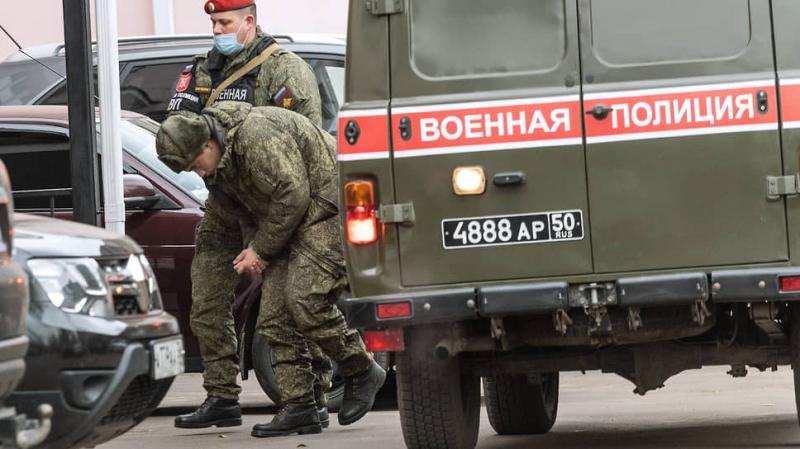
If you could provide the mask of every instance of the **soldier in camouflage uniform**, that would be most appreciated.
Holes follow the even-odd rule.
[[[351,424],[364,416],[373,404],[375,395],[385,379],[385,372],[370,358],[358,332],[347,328],[344,318],[335,303],[346,283],[338,220],[335,140],[318,126],[294,112],[272,107],[253,107],[243,102],[221,102],[204,110],[202,116],[171,116],[162,124],[157,137],[158,158],[175,171],[194,171],[203,177],[213,199],[198,230],[198,242],[192,276],[210,275],[216,282],[194,287],[194,294],[231,296],[241,273],[263,274],[262,302],[256,330],[266,337],[273,350],[276,376],[279,380],[284,405],[271,423],[255,425],[252,434],[260,437],[321,432],[321,427],[314,400],[313,379],[306,341],[313,341],[336,362],[346,378],[344,400],[338,416],[341,425]],[[245,240],[240,228],[221,218],[225,213],[248,218],[258,226],[249,247],[242,251]],[[209,321],[221,320],[219,307],[203,312]],[[232,334],[218,333],[217,339],[231,338]],[[220,327],[232,324],[219,322]]]
[[[276,42],[256,25],[256,7],[252,0],[210,0],[204,6],[213,21],[215,36],[224,36],[226,31],[236,31],[235,43],[231,49],[213,47],[207,54],[196,56],[180,77],[168,107],[168,114],[199,114],[215,89],[226,79]],[[236,401],[241,390],[235,381],[238,370],[237,338],[233,332],[233,317],[230,311],[230,296],[220,296],[213,288],[219,280],[205,274],[193,275],[194,292],[191,326],[200,343],[204,366],[204,385],[209,397]],[[278,48],[261,64],[224,89],[215,101],[231,100],[242,101],[255,106],[277,106],[294,111],[305,116],[317,125],[321,125],[321,104],[316,78],[308,64],[292,52]],[[323,426],[328,426],[327,395],[332,375],[332,364],[318,346],[310,341],[308,345],[314,376],[314,390]],[[206,206],[220,211],[216,219],[232,223],[239,222],[246,242],[250,242],[255,232],[255,225],[226,212],[211,198]],[[215,412],[201,408],[193,414],[178,417],[175,422],[178,427],[212,426],[204,416]],[[197,273],[214,272],[214,260],[195,262]],[[234,411],[237,406],[230,402],[227,406],[228,411]],[[206,233],[200,233],[197,239],[203,239]],[[233,418],[226,423],[236,425]],[[280,390],[281,378],[276,378]],[[228,55],[231,50],[240,50]]]

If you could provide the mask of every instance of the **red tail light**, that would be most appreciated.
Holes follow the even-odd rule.
[[[403,333],[402,329],[386,329],[388,330],[366,331],[364,333],[365,344],[367,351],[372,352],[395,351],[402,351],[404,348]]]
[[[377,307],[377,315],[379,319],[389,319],[409,317],[411,316],[411,305],[409,301],[396,303],[380,304]]]
[[[375,211],[373,187],[372,183],[365,181],[354,181],[346,184],[344,189],[346,212],[347,235],[349,243],[362,245],[374,242],[377,238],[377,222],[375,216]]]
[[[781,279],[781,292],[793,292],[800,291],[800,277],[785,277]]]

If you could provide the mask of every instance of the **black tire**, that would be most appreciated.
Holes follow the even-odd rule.
[[[273,363],[272,353],[266,338],[256,332],[253,337],[252,348],[252,365],[257,379],[262,389],[271,400],[278,406],[281,404],[280,392],[276,384]],[[335,362],[333,362],[333,372],[331,388],[328,393],[328,407],[329,411],[336,411],[340,408],[344,391],[344,378],[338,370]]]
[[[486,408],[491,426],[499,435],[530,435],[547,433],[555,423],[557,415],[558,403],[559,373],[541,374],[541,384],[530,383],[528,374],[501,374],[483,379]]]
[[[480,413],[480,378],[472,374],[463,357],[457,356],[442,360],[434,358],[434,346],[444,335],[426,330],[405,330],[405,351],[396,354],[397,389],[398,405],[402,430],[406,446],[410,449],[473,449],[477,443]]]
[[[790,339],[792,358],[792,365],[794,384],[794,391],[796,404],[796,408],[798,415],[798,421],[800,424],[800,307],[797,305],[792,305],[791,317]]]

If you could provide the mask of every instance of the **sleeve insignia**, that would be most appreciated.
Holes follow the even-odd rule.
[[[178,92],[182,92],[186,91],[189,86],[191,82],[191,76],[192,78],[191,72],[181,75],[176,86],[176,91]]]
[[[293,107],[295,102],[294,101],[295,98],[291,91],[284,85],[278,91],[273,98],[277,106],[289,109]]]

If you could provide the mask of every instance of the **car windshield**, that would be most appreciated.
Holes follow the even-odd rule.
[[[177,174],[170,169],[158,159],[156,150],[155,137],[158,130],[159,124],[147,118],[130,118],[122,120],[120,128],[121,137],[125,150],[179,187],[201,204],[203,204],[208,196],[208,192],[201,177],[193,172],[184,172]]]

